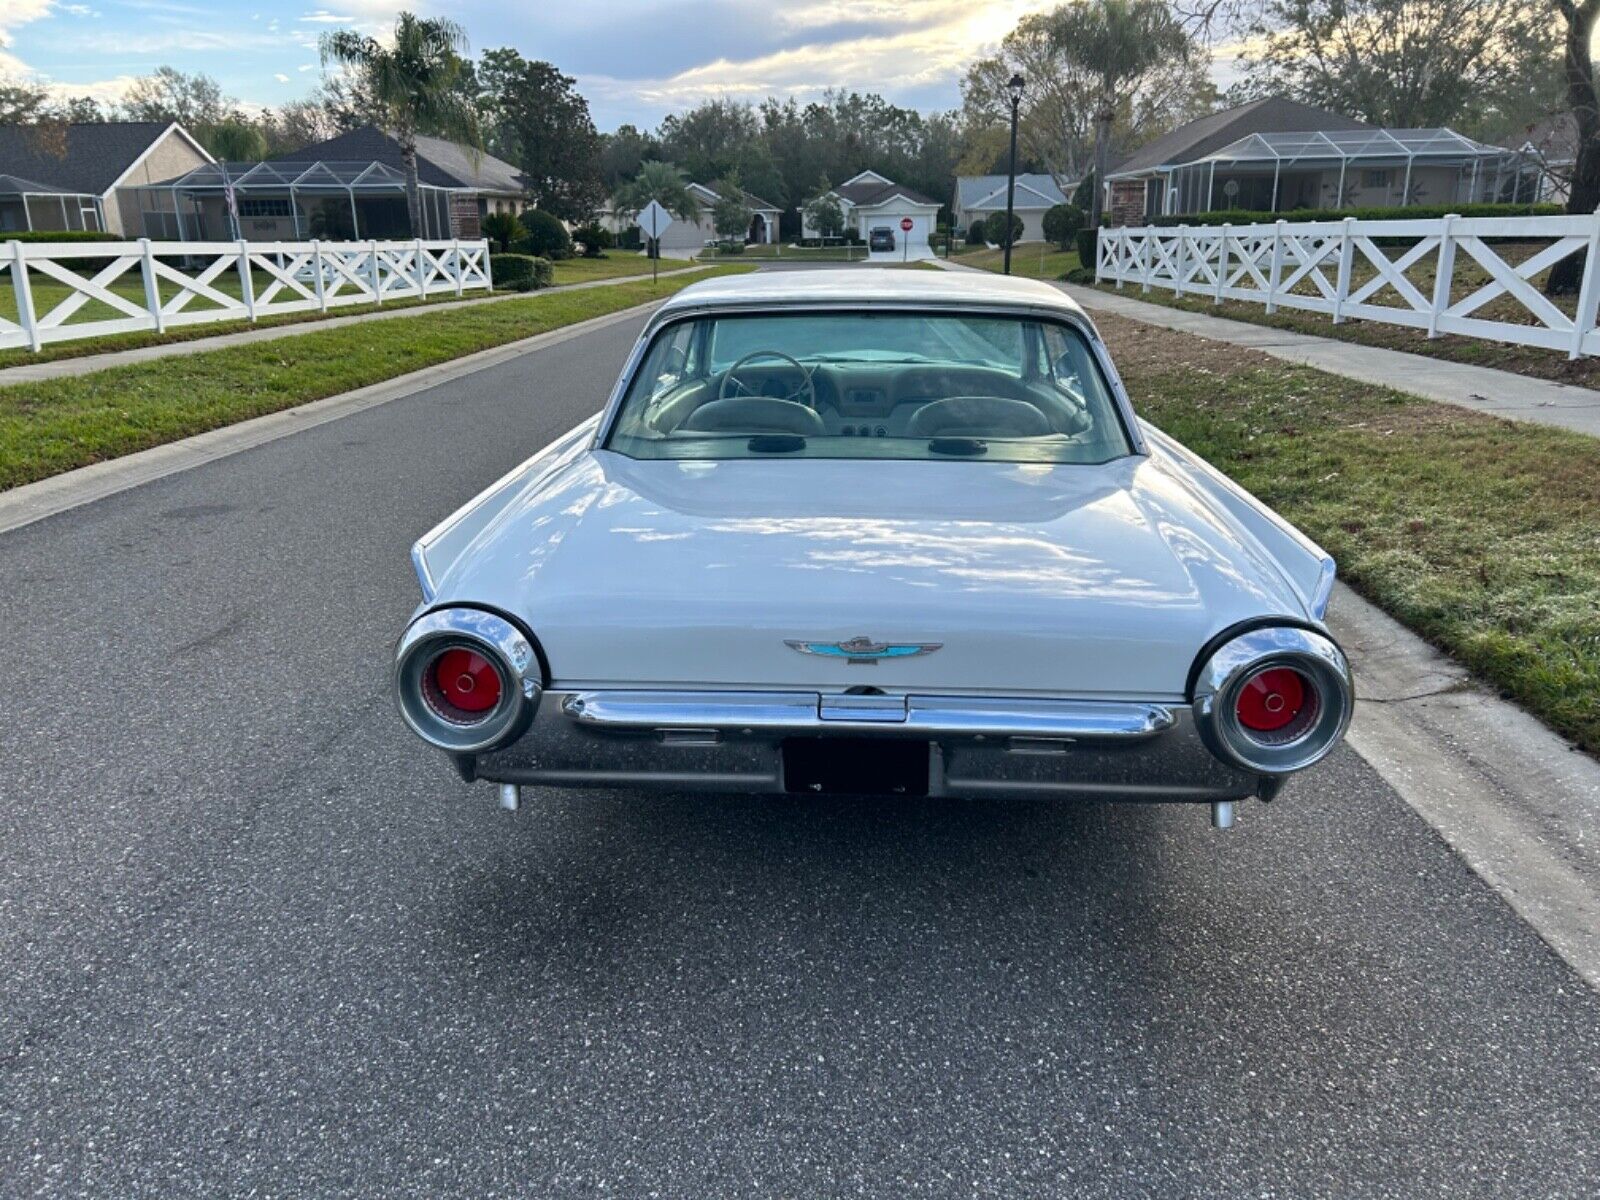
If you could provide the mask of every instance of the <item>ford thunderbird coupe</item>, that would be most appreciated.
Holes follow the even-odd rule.
[[[415,543],[412,556],[424,599],[398,641],[394,670],[399,711],[414,733],[448,755],[464,778],[495,781],[503,807],[517,808],[525,786],[1207,802],[1217,828],[1231,826],[1239,800],[1274,797],[1288,776],[1317,764],[1342,738],[1353,709],[1350,669],[1324,624],[1335,564],[1295,528],[1174,441],[1139,420],[1094,325],[1071,299],[1046,284],[990,275],[855,269],[729,276],[688,286],[651,316],[604,409],[500,479]]]

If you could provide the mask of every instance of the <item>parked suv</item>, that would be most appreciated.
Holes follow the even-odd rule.
[[[895,238],[893,230],[888,226],[872,228],[869,235],[869,251],[874,252],[889,252],[895,250]]]

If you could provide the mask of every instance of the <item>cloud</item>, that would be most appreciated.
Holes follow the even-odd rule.
[[[281,84],[286,84],[290,82],[290,78],[288,75],[281,73],[275,73],[273,77],[275,81]]]
[[[4,6],[0,6],[0,48],[8,47],[13,44],[13,31],[21,26],[48,17],[54,5],[54,0],[5,0]]]

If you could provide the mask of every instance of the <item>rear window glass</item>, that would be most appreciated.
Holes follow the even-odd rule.
[[[983,459],[1014,462],[1099,463],[1132,452],[1112,393],[1083,335],[1064,323],[1001,316],[854,312],[710,316],[681,321],[659,330],[629,386],[605,447],[636,459],[691,459],[775,457],[925,459]]]

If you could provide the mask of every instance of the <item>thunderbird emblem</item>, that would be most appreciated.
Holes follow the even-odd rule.
[[[879,643],[863,636],[837,642],[787,640],[785,644],[801,653],[843,660],[850,664],[871,665],[885,659],[907,658],[929,654],[941,648],[942,643]]]

